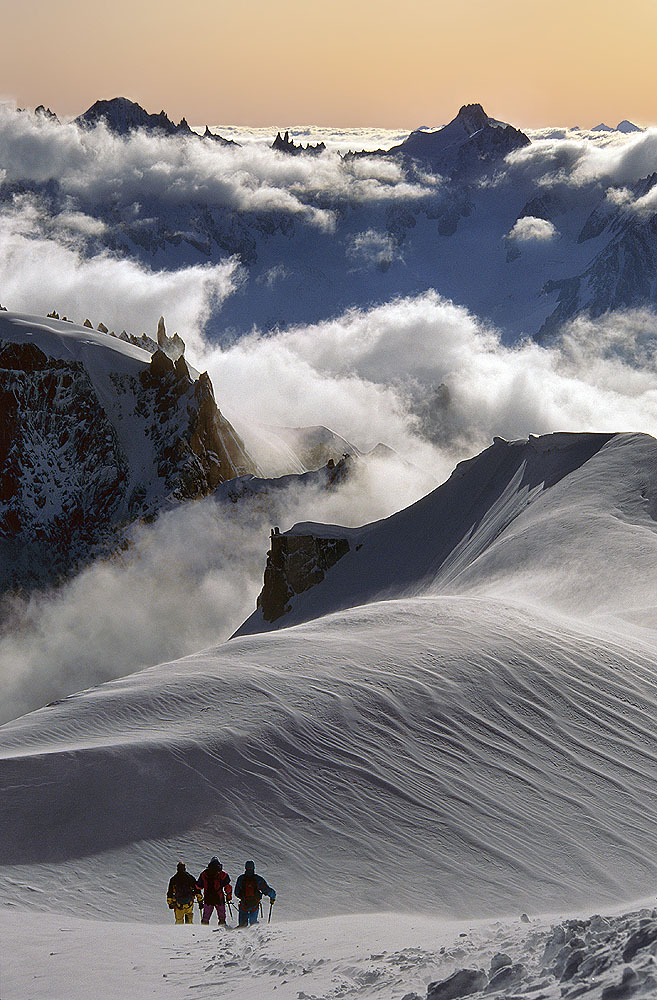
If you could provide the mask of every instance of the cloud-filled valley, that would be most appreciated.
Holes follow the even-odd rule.
[[[159,314],[185,338],[191,364],[210,373],[220,408],[249,442],[270,426],[326,426],[364,452],[383,442],[399,457],[374,463],[329,497],[305,490],[277,499],[276,516],[283,527],[308,519],[364,523],[406,505],[449,474],[455,463],[486,447],[495,434],[511,439],[558,430],[657,430],[656,289],[643,285],[641,305],[619,293],[617,306],[596,298],[598,277],[577,279],[581,302],[541,289],[544,279],[574,280],[617,246],[646,237],[657,162],[657,130],[628,135],[547,130],[530,134],[533,143],[508,155],[482,177],[458,181],[409,162],[375,157],[341,159],[346,134],[309,131],[296,139],[327,142],[322,156],[286,156],[270,150],[260,130],[226,133],[244,147],[224,147],[194,138],[112,134],[103,124],[87,130],[1,106],[2,173],[0,188],[0,302],[10,309],[43,315],[50,311],[153,337]],[[271,510],[238,518],[205,501],[136,530],[134,545],[118,559],[89,568],[65,587],[7,603],[5,618],[20,627],[0,639],[0,655],[17,712],[47,696],[52,676],[63,678],[56,695],[225,638],[251,609],[261,582]],[[371,131],[347,137],[373,150],[400,142],[400,134]],[[559,316],[539,344],[532,338],[559,301]]]

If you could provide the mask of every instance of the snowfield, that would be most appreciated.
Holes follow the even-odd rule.
[[[273,632],[255,630],[221,645],[69,697],[0,728],[0,879],[3,935],[17,949],[6,963],[6,997],[84,996],[91,966],[109,970],[100,979],[108,996],[267,996],[270,992],[303,1000],[352,996],[425,997],[428,984],[471,969],[470,995],[534,998],[656,996],[657,911],[621,912],[650,892],[657,873],[657,680],[654,625],[657,441],[646,435],[562,435],[494,445],[418,504],[362,530],[302,524],[293,531],[341,534],[355,544],[317,586],[300,594]],[[273,924],[244,934],[167,926],[166,884],[180,857],[196,875],[215,853],[235,880],[248,856],[278,892]],[[432,1000],[461,995],[448,987],[428,992]],[[490,975],[490,961],[500,951],[510,960]],[[577,923],[540,914],[588,914]],[[29,954],[21,943],[25,919],[30,922]],[[124,975],[109,969],[120,953]]]
[[[657,910],[646,907],[627,914],[576,918],[459,923],[385,913],[373,917],[362,915],[262,926],[243,933],[231,928],[157,926],[134,922],[108,923],[61,916],[34,927],[26,940],[20,913],[0,913],[0,926],[6,955],[21,954],[22,962],[5,961],[1,983],[5,1000],[57,1000],[88,997],[102,983],[103,996],[110,1000],[144,1000],[151,997],[251,1000],[257,996],[285,1000],[337,1000],[343,998],[401,1000],[436,1000],[465,995],[452,987],[468,979],[486,983],[485,989],[467,995],[520,1000],[559,1000],[563,997],[582,997],[586,1000],[617,1000],[624,997],[655,997],[657,989]]]

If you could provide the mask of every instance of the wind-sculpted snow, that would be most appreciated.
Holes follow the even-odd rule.
[[[390,908],[477,915],[555,908],[636,897],[655,875],[657,685],[653,645],[573,624],[561,615],[546,616],[488,598],[435,597],[380,603],[270,635],[249,637],[81,694],[2,728],[2,882],[22,904],[50,908],[56,901],[15,888],[16,878],[38,888],[52,883],[54,870],[61,885],[90,886],[109,868],[113,872],[112,893],[101,901],[103,916],[122,913],[124,896],[138,880],[143,916],[163,916],[160,890],[173,860],[183,856],[193,870],[218,851],[228,872],[237,873],[245,857],[254,855],[295,916]],[[56,907],[76,907],[76,888],[57,893]]]
[[[304,523],[295,526],[287,535],[346,538],[350,550],[317,585],[293,597],[285,614],[267,622],[260,607],[237,634],[287,626],[336,610],[380,599],[430,593],[484,594],[554,607],[579,617],[600,613],[635,616],[644,608],[649,621],[657,579],[657,524],[657,441],[648,435],[554,434],[510,443],[500,439],[475,459],[460,464],[447,482],[409,508],[379,522],[356,529]]]

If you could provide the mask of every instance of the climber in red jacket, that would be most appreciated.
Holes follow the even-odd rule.
[[[213,857],[208,866],[200,875],[197,881],[197,886],[203,893],[202,924],[209,924],[213,909],[217,910],[218,921],[220,925],[226,925],[226,902],[230,902],[232,898],[232,888],[229,875],[223,869],[221,864],[216,857]]]

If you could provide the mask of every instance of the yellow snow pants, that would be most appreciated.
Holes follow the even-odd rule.
[[[175,905],[174,908],[175,924],[182,924],[184,923],[189,924],[193,923],[194,909],[194,902],[192,902],[183,906]]]

